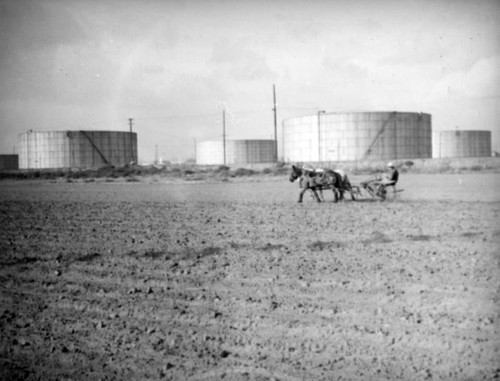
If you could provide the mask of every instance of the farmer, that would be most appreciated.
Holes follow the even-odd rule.
[[[387,165],[388,169],[388,173],[384,174],[382,177],[373,182],[376,190],[376,194],[380,196],[383,199],[385,199],[385,187],[390,186],[395,186],[398,181],[399,174],[391,161]]]
[[[397,170],[392,162],[389,162],[387,166],[389,169],[388,173],[384,175],[380,181],[380,185],[386,185],[384,186],[394,185],[396,184],[398,180],[399,174]]]

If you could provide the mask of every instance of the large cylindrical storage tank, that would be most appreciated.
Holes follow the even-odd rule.
[[[224,163],[228,165],[239,164],[247,164],[270,163],[275,162],[275,140],[226,140],[224,147],[224,141],[206,141],[197,143],[196,148],[196,163],[202,165],[219,165]]]
[[[15,170],[19,169],[19,158],[17,154],[8,154],[6,155],[0,155],[0,170]]]
[[[213,165],[224,164],[224,150],[222,141],[205,141],[203,142],[196,142],[196,164]]]
[[[366,160],[384,160],[422,158],[432,158],[432,138],[431,115],[423,113],[399,112],[358,112],[356,113],[320,113],[313,115],[287,119],[283,123],[283,156],[286,161],[301,161],[306,162]]]
[[[41,132],[29,131],[19,135],[19,169],[50,169],[67,168],[90,169],[97,168],[108,165],[117,166],[122,166],[137,160],[137,133],[114,131],[84,131],[47,131]]]
[[[433,157],[440,158],[450,158],[455,157],[459,158],[476,157],[487,157],[492,155],[492,144],[491,131],[477,130],[478,131],[466,130],[455,130],[453,131],[439,131],[434,133],[433,138]]]

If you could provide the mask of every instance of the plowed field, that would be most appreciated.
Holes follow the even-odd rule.
[[[316,204],[309,198],[297,205],[298,188],[284,177],[222,183],[103,182],[71,183],[40,181],[0,182],[0,380],[132,380],[155,379],[178,380],[467,380],[499,379],[500,367],[500,174],[461,175],[402,175],[398,199],[390,202],[352,201]]]

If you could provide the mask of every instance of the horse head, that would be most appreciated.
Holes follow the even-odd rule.
[[[292,165],[292,171],[289,178],[290,182],[294,182],[297,179],[302,176],[302,172],[300,168],[299,168],[294,165]]]

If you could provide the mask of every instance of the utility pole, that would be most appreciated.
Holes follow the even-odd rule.
[[[155,145],[155,160],[154,162],[157,166],[159,163],[159,158],[158,149],[158,145]]]
[[[197,160],[197,140],[198,139],[194,138],[194,164],[196,164]]]
[[[278,160],[278,151],[277,132],[277,114],[276,99],[275,84],[273,84],[273,100],[274,126],[274,143],[275,145],[274,150],[275,148],[274,157],[274,161],[277,162]]]
[[[26,145],[27,163],[27,169],[30,169],[30,136],[31,131],[30,129],[26,135]]]
[[[130,148],[131,162],[134,162],[133,143],[133,134],[132,132],[133,118],[129,118],[130,136]]]
[[[320,115],[325,113],[327,111],[322,110],[320,112],[319,110],[317,114],[318,130],[318,162],[322,161],[321,160],[321,139],[320,130],[321,124]]]
[[[225,123],[225,108],[223,111],[223,148],[223,164],[226,165],[226,140]]]

